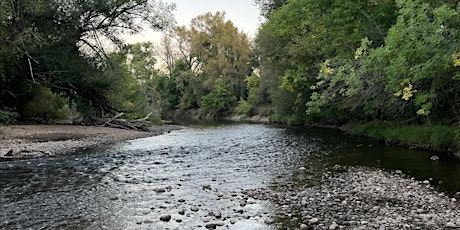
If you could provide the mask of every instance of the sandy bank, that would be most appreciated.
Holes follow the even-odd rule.
[[[0,127],[0,160],[33,157],[51,156],[68,153],[78,149],[120,142],[133,139],[159,135],[180,128],[176,126],[153,126],[151,132],[144,132],[103,127],[68,125],[11,125],[13,126]]]

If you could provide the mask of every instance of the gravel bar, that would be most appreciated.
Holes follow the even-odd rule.
[[[128,140],[159,135],[173,130],[180,129],[180,127],[167,125],[165,126],[152,126],[151,131],[146,132],[103,127],[72,125],[13,125],[11,126],[0,127],[0,160],[8,160],[35,157],[53,156],[73,152],[77,150],[102,145],[113,144]]]

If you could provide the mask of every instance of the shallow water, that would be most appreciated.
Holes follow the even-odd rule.
[[[276,219],[276,211],[270,201],[250,200],[242,194],[242,190],[268,187],[276,190],[293,189],[299,186],[319,184],[322,173],[337,165],[361,165],[401,171],[420,180],[430,179],[435,186],[441,181],[440,189],[450,193],[460,192],[460,180],[455,179],[460,173],[460,162],[450,159],[430,160],[430,153],[386,146],[367,139],[346,136],[335,130],[322,129],[278,127],[254,124],[234,124],[232,125],[193,126],[164,135],[136,140],[114,146],[91,149],[76,154],[49,158],[31,159],[7,162],[0,162],[0,229],[204,229],[205,224],[221,222],[223,229],[281,229],[282,223],[264,224],[268,218]],[[160,220],[161,215],[171,215],[171,221],[165,222]],[[214,218],[209,212],[221,212],[222,218]],[[199,211],[192,211],[191,207],[197,207]],[[157,192],[160,187],[167,191]],[[183,215],[178,213],[182,210],[186,211]],[[299,170],[302,166],[307,170]]]

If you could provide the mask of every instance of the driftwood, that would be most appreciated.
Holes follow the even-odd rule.
[[[151,131],[152,123],[148,121],[150,114],[145,118],[135,120],[125,119],[119,118],[125,115],[123,114],[125,113],[120,113],[115,116],[111,118],[102,118],[90,116],[85,118],[83,122],[86,125],[91,125],[105,127],[118,128],[132,130],[140,131],[144,131],[148,132]]]

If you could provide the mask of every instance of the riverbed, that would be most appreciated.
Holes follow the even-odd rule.
[[[386,146],[368,139],[347,136],[335,130],[323,129],[278,127],[258,124],[215,124],[191,126],[162,135],[134,140],[109,146],[93,148],[71,154],[53,157],[0,162],[0,202],[2,211],[0,215],[0,229],[220,229],[291,229],[299,228],[328,229],[332,223],[321,223],[320,217],[294,212],[295,206],[280,203],[303,200],[295,195],[302,191],[307,201],[322,190],[315,190],[352,170],[362,166],[373,172],[383,170],[405,181],[420,184],[423,193],[443,193],[442,200],[455,208],[458,204],[453,198],[460,189],[460,181],[455,178],[460,172],[460,162],[450,159],[431,160],[433,153]],[[455,219],[441,224],[456,225]],[[350,226],[337,224],[337,228]],[[311,206],[313,202],[300,205]],[[307,188],[313,188],[311,195]]]

